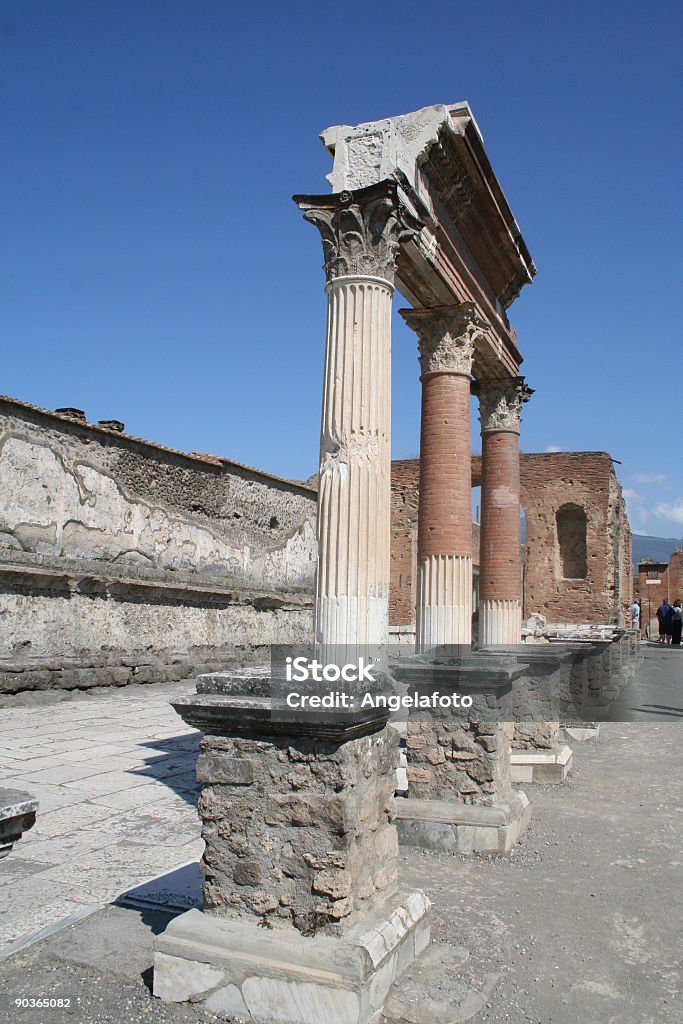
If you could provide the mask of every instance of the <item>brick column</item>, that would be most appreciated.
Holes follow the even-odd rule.
[[[475,341],[482,333],[483,324],[477,316],[472,302],[459,305],[401,311],[401,315],[418,335],[422,376],[422,401],[418,538],[417,651],[424,651],[436,645],[471,645],[472,587],[471,444],[470,439],[470,379]]]
[[[481,514],[479,584],[480,592],[479,619],[479,637],[481,646],[518,644],[521,640],[522,578],[521,553],[519,441],[521,407],[533,392],[524,383],[522,377],[477,384],[476,391],[479,398],[482,441]]]
[[[391,308],[395,267],[400,243],[412,238],[421,225],[401,207],[396,183],[386,182],[365,189],[322,196],[296,196],[295,201],[321,232],[325,257],[328,303],[323,395],[318,506],[318,563],[316,577],[315,640],[323,657],[339,645],[376,647],[388,644],[388,601],[390,574],[390,467]]]

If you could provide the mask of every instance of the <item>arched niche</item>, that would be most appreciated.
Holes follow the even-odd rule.
[[[556,513],[556,526],[559,555],[559,563],[560,575],[565,579],[575,580],[586,579],[587,573],[587,517],[584,508],[574,503],[567,503],[559,508]]]

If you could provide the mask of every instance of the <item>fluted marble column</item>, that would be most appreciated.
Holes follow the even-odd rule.
[[[421,368],[422,398],[418,524],[417,651],[425,651],[436,645],[471,645],[472,591],[471,443],[470,438],[470,379],[475,342],[486,326],[477,316],[472,302],[457,305],[401,311],[401,315],[418,336]]]
[[[410,239],[421,226],[402,208],[395,182],[386,182],[364,189],[323,196],[296,196],[295,200],[321,232],[325,257],[328,303],[321,434],[318,509],[318,565],[316,578],[315,641],[323,655],[339,645],[368,646],[374,649],[389,642],[388,604],[390,572],[390,542],[391,308],[396,260],[401,242]]]
[[[520,503],[519,437],[522,405],[533,393],[521,377],[477,383],[482,439],[481,515],[479,583],[480,593],[479,616],[479,637],[481,646],[517,644],[521,642],[522,586]]]

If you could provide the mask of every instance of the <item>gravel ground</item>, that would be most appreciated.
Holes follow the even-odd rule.
[[[403,882],[425,888],[434,902],[433,946],[393,991],[387,1024],[504,1024],[682,1024],[683,807],[683,662],[670,652],[648,650],[638,705],[664,704],[669,720],[603,724],[599,743],[577,748],[572,776],[564,786],[527,787],[534,806],[530,830],[508,860],[463,857],[403,850],[401,855]],[[0,1024],[123,1024],[127,1022],[207,1022],[219,1019],[192,1005],[166,1006],[150,997],[153,935],[170,919],[163,913],[110,907],[0,962]],[[70,1008],[19,1008],[15,998],[71,998]],[[659,679],[657,696],[648,691],[648,678]],[[668,689],[666,701],[661,696],[662,679]]]

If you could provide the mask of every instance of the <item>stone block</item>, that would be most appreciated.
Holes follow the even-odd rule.
[[[243,786],[252,784],[254,780],[254,769],[250,761],[243,759],[224,757],[201,753],[197,762],[197,777],[198,781],[212,784],[235,785]]]
[[[516,791],[503,803],[486,806],[434,800],[401,799],[396,801],[396,819],[400,844],[435,850],[456,852],[464,854],[489,854],[506,855],[528,826],[531,815],[531,806],[524,792]]]
[[[254,921],[219,918],[193,910],[176,918],[156,940],[154,994],[166,1002],[200,1001],[209,1012],[232,1013],[256,1024],[365,1024],[377,1018],[395,980],[430,943],[430,904],[422,892],[402,892],[376,907],[364,920],[342,936],[300,936],[288,929],[261,930]]]
[[[211,966],[204,962],[157,952],[154,959],[154,994],[165,1002],[181,1002],[195,999],[205,993],[213,990],[224,981],[225,975],[223,970]]]
[[[0,788],[0,859],[8,855],[15,843],[35,824],[38,802],[33,796],[23,791],[5,788]]]
[[[549,751],[543,750],[513,750],[510,755],[512,780],[517,783],[550,784],[561,784],[565,782],[572,768],[573,753],[570,746],[565,744]]]

